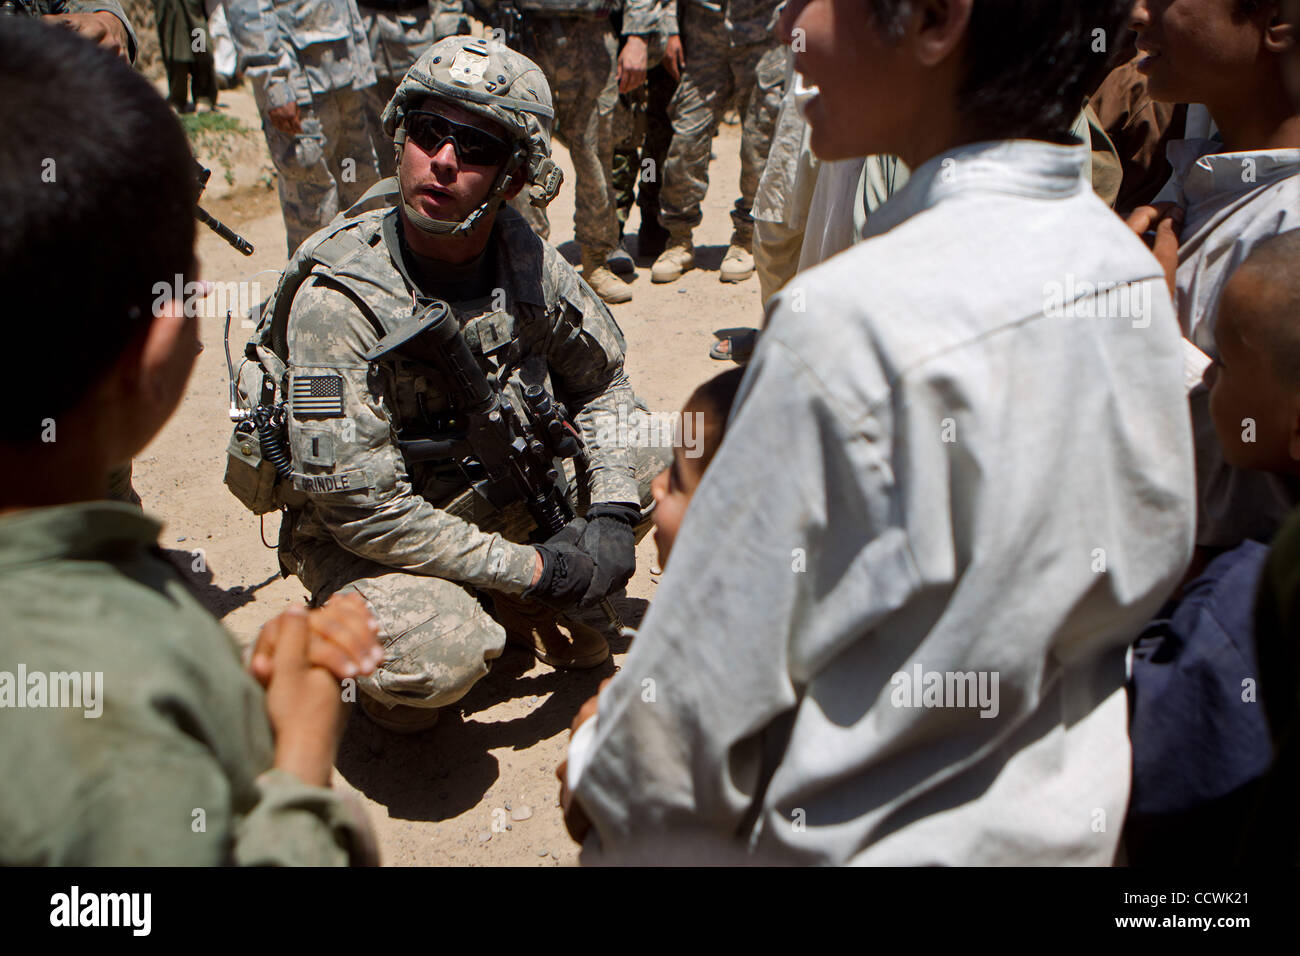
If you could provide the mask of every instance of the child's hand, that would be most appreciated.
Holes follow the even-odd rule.
[[[378,627],[365,602],[359,595],[352,593],[331,598],[324,607],[307,612],[310,641],[306,655],[310,663],[325,668],[339,680],[373,672],[383,658],[383,648],[377,641]],[[268,624],[261,633],[249,662],[250,672],[266,688],[271,678],[279,630]]]
[[[1175,203],[1168,202],[1138,207],[1132,212],[1127,223],[1149,246],[1164,270],[1171,295],[1175,295],[1180,235],[1186,211]]]
[[[275,737],[275,766],[291,773],[308,784],[329,786],[331,770],[345,721],[346,711],[338,681],[329,671],[312,663],[308,655],[312,637],[307,610],[293,606],[267,624],[262,633],[274,649],[266,696],[266,709]]]

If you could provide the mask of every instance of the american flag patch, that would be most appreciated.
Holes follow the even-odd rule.
[[[298,418],[321,417],[340,417],[343,413],[343,384],[342,377],[337,375],[325,375],[321,376],[294,376],[291,388],[291,406],[294,416]]]

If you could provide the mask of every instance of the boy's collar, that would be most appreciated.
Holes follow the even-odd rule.
[[[879,234],[953,195],[975,191],[1000,193],[1047,200],[1069,198],[1090,187],[1082,178],[1089,158],[1088,148],[1082,144],[1062,145],[1036,140],[998,140],[965,145],[934,156],[912,174],[906,186],[868,219],[863,238]]]
[[[92,501],[26,509],[0,517],[0,570],[53,560],[90,558],[141,548],[153,548],[157,543],[162,527],[160,522],[143,514],[138,507],[120,502]]]
[[[1222,142],[1216,139],[1184,139],[1171,142],[1166,151],[1176,181],[1180,184],[1185,203],[1194,203],[1210,196],[1251,191],[1271,182],[1300,174],[1300,148],[1224,152]]]

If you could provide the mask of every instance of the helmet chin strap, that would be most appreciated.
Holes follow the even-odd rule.
[[[402,187],[400,174],[397,178],[399,191],[406,216],[417,229],[429,235],[449,238],[467,235],[480,225],[484,219],[495,213],[506,202],[504,194],[512,174],[509,170],[517,164],[507,162],[502,168],[487,199],[460,221],[433,219],[418,211],[407,198]],[[405,141],[404,125],[398,128],[395,140],[399,161]]]

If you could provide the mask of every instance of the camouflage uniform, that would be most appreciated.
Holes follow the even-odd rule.
[[[673,127],[660,196],[662,225],[675,237],[688,235],[702,220],[701,203],[707,191],[711,144],[723,111],[734,96],[742,117],[740,196],[732,213],[735,235],[732,243],[749,248],[753,235],[752,204],[768,153],[785,86],[786,59],[784,49],[775,38],[775,25],[783,0],[678,0],[686,3],[680,23],[685,62],[680,81],[668,109]]]
[[[252,82],[270,153],[278,173],[280,197],[290,255],[309,236],[357,200],[379,176],[366,122],[365,89],[375,83],[375,74],[360,16],[353,0],[227,0],[227,10],[230,28]],[[295,136],[282,133],[269,122],[268,111],[297,101],[303,131]]]
[[[555,107],[554,134],[568,147],[575,171],[575,236],[586,262],[603,264],[618,243],[618,224],[612,172],[615,136],[614,119],[618,99],[617,64],[620,44],[609,19],[609,11],[619,3],[606,0],[520,0],[519,7],[528,13],[531,28],[525,53],[541,67],[551,86]],[[659,32],[662,11],[655,0],[627,0],[623,12],[623,36],[642,35],[653,49],[652,37]],[[549,224],[544,211],[517,200],[514,204],[543,239],[549,236]]]
[[[34,17],[61,14],[85,14],[99,12],[109,12],[118,18],[125,27],[128,41],[128,59],[134,63],[138,48],[137,39],[133,28],[119,0],[3,0],[0,4],[0,11]]]
[[[443,37],[470,33],[470,26],[461,3],[455,0],[358,0],[358,8],[368,39],[377,82],[366,90],[367,118],[381,176],[386,178],[396,174],[396,164],[391,139],[384,134],[380,117],[405,74],[424,50]]]
[[[648,222],[658,225],[659,195],[663,170],[672,134],[671,122],[666,111],[677,83],[665,67],[656,64],[652,51],[646,84],[621,97],[615,115],[615,148],[612,169],[620,236],[635,199],[641,211],[643,227]]]
[[[393,436],[417,434],[448,408],[435,372],[402,358],[366,360],[381,336],[374,322],[387,330],[411,319],[413,294],[382,238],[384,220],[398,214],[387,208],[342,221],[318,248],[318,257],[337,264],[317,265],[292,302],[287,333],[290,384],[309,378],[342,379],[338,413],[301,415],[291,406],[288,428],[295,473],[292,483],[307,499],[285,522],[280,551],[287,570],[297,574],[318,604],[339,591],[357,590],[378,617],[387,654],[381,669],[358,683],[368,695],[387,705],[444,706],[461,698],[504,650],[505,631],[483,608],[481,589],[520,596],[532,583],[536,550],[524,542],[534,524],[520,503],[498,512],[471,490],[456,469],[430,462],[407,463]],[[511,400],[520,408],[523,384],[540,383],[567,405],[587,445],[589,465],[584,475],[569,474],[571,501],[580,513],[591,502],[639,502],[647,515],[651,505],[650,482],[669,460],[667,448],[633,447],[618,430],[619,419],[636,424],[633,393],[623,366],[624,338],[607,309],[554,248],[541,241],[515,212],[503,208],[494,225],[495,289],[483,299],[451,303],[470,345],[491,373],[502,368]],[[363,300],[374,320],[357,308]]]

